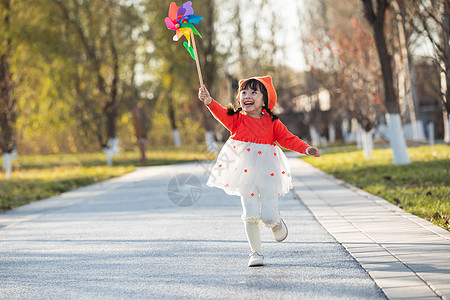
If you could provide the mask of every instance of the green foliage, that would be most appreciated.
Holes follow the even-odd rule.
[[[413,147],[408,149],[412,162],[408,165],[393,165],[391,149],[379,149],[374,151],[370,160],[365,159],[362,151],[340,152],[325,154],[319,159],[305,158],[306,161],[332,175],[389,201],[409,212],[431,221],[444,228],[449,229],[450,207],[450,147],[445,145]]]
[[[128,150],[136,146],[135,129],[131,110],[138,106],[144,114],[144,132],[151,145],[173,145],[172,123],[181,130],[183,143],[203,142],[203,128],[196,97],[198,82],[195,64],[184,49],[181,40],[178,44],[171,39],[175,32],[167,29],[163,19],[167,16],[169,2],[160,0],[126,1],[24,0],[13,1],[12,28],[11,34],[14,38],[14,55],[11,66],[14,77],[14,96],[17,100],[17,115],[16,128],[19,154],[75,153],[99,151],[100,145],[105,143],[107,132],[106,111],[117,109],[116,130],[121,146]],[[104,106],[113,96],[114,65],[111,41],[116,45],[118,62],[117,102],[109,107]],[[196,10],[201,10],[208,2],[203,0],[194,4]],[[204,32],[206,24],[202,21],[197,27],[200,32]],[[203,61],[202,48],[202,39],[196,39]],[[170,117],[169,102],[174,112]],[[204,10],[198,14],[207,14]],[[183,128],[187,124],[192,127]]]

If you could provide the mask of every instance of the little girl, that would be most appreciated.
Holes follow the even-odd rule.
[[[320,157],[319,149],[310,146],[299,138],[288,131],[285,126],[272,112],[277,100],[277,95],[270,76],[264,76],[241,80],[236,99],[240,107],[236,109],[230,104],[227,109],[211,98],[209,93],[204,85],[199,90],[199,99],[205,103],[216,119],[224,125],[232,134],[223,147],[219,154],[208,181],[206,185],[221,188],[228,194],[240,196],[243,210],[242,218],[245,224],[245,230],[251,250],[248,266],[263,266],[263,256],[261,252],[261,239],[258,222],[262,221],[264,226],[272,229],[276,241],[281,242],[287,237],[288,231],[285,223],[279,215],[278,206],[278,198],[288,192],[292,187],[291,176],[286,156],[274,142],[278,142],[281,146],[303,154]]]

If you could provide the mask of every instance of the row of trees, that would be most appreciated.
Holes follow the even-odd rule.
[[[177,129],[175,107],[192,97],[192,91],[182,91],[183,87],[196,86],[191,78],[192,69],[184,52],[178,50],[164,24],[164,18],[167,14],[168,3],[164,1],[149,1],[93,0],[89,1],[35,0],[1,0],[0,5],[0,59],[0,145],[7,165],[13,152],[19,147],[24,152],[68,152],[104,150],[109,160],[116,149],[119,131],[118,124],[127,127],[124,134],[134,134],[138,142],[143,146],[151,127],[153,111],[160,105],[166,107],[173,130]],[[196,5],[203,10],[199,12],[210,16],[206,21],[202,53],[210,58],[204,69],[206,76],[211,80],[216,72],[213,24],[214,18],[214,2],[204,1]]]
[[[387,120],[391,146],[395,163],[410,163],[401,126],[407,119],[412,125],[416,138],[420,124],[418,116],[418,95],[415,89],[415,76],[414,60],[425,43],[431,46],[429,52],[441,77],[441,82],[435,85],[441,87],[435,97],[441,99],[446,127],[445,140],[449,143],[448,122],[449,104],[447,100],[449,95],[447,87],[450,77],[448,66],[450,59],[449,43],[450,25],[449,18],[450,0],[427,0],[417,1],[395,0],[370,0],[332,1],[322,0],[311,4],[311,10],[319,13],[310,13],[306,20],[311,27],[307,27],[303,36],[307,61],[317,85],[323,86],[330,91],[334,110],[333,118],[356,118],[361,125],[368,139],[372,136],[371,130],[383,119]]]
[[[2,54],[10,64],[2,63],[2,69],[6,70],[7,76],[2,77],[1,85],[9,87],[9,94],[2,96],[0,108],[5,115],[11,115],[8,123],[1,127],[2,139],[1,146],[4,156],[10,155],[20,145],[27,149],[27,144],[41,147],[45,151],[57,150],[59,142],[67,148],[90,148],[91,143],[95,143],[109,151],[109,146],[113,145],[117,132],[117,119],[121,106],[131,106],[135,100],[132,95],[137,87],[133,82],[135,74],[133,65],[137,59],[137,51],[140,41],[140,33],[136,31],[141,20],[136,9],[132,6],[123,5],[117,1],[21,1],[3,0],[0,8],[2,19],[1,41],[7,41],[8,48],[2,48]]]
[[[109,162],[116,150],[119,135],[123,146],[139,145],[144,163],[146,144],[181,143],[180,134],[186,144],[206,141],[211,151],[215,151],[214,134],[219,126],[196,98],[197,82],[195,65],[181,45],[172,41],[173,32],[166,29],[164,23],[169,3],[164,0],[0,0],[0,146],[4,156],[4,168],[10,166],[10,160],[17,148],[22,153],[80,152],[103,149]],[[400,113],[398,98],[407,98],[410,92],[409,58],[417,37],[425,37],[432,42],[441,71],[442,98],[448,110],[447,93],[449,67],[448,32],[448,0],[423,0],[414,2],[403,0],[363,0],[317,1],[305,0],[304,5],[298,5],[304,55],[311,74],[308,86],[311,91],[323,85],[331,91],[333,103],[358,119],[367,131],[375,125],[377,114],[388,112],[390,116]],[[292,24],[286,24],[279,14],[276,4],[266,0],[239,1],[235,0],[220,1],[198,0],[194,2],[195,13],[204,17],[198,28],[204,37],[197,44],[205,82],[216,97],[231,99],[238,78],[266,73],[274,77],[281,105],[302,92],[298,73],[286,66],[283,59],[289,46],[276,39],[277,34],[290,31]],[[378,83],[383,73],[384,86]],[[305,7],[310,7],[311,11],[305,13]],[[408,162],[401,159],[395,162]]]
[[[103,148],[109,163],[116,150],[118,135],[125,147],[138,142],[145,162],[145,147],[149,138],[152,144],[166,144],[170,140],[180,143],[180,132],[186,142],[203,142],[205,136],[211,151],[218,150],[214,143],[214,131],[217,125],[203,105],[196,98],[198,83],[195,73],[195,65],[181,45],[172,41],[173,32],[167,30],[163,20],[167,15],[169,2],[162,0],[137,0],[133,1],[115,0],[0,0],[0,7],[0,58],[0,146],[4,156],[4,167],[10,166],[11,158],[17,149],[22,153],[39,153],[93,151]],[[221,10],[215,1],[199,0],[194,3],[195,13],[205,17],[198,27],[204,38],[197,43],[203,74],[206,82],[214,94],[221,94],[221,78],[226,78],[222,67],[230,56],[233,48],[245,45],[242,22],[248,18],[241,15],[242,2],[234,0],[220,1]],[[241,49],[238,55],[271,56],[267,53],[248,53]],[[265,1],[252,1],[249,6],[256,4],[261,9],[268,6]],[[274,48],[274,42],[270,39],[258,45],[270,44]],[[223,27],[228,25],[227,36],[223,36]],[[260,62],[258,70],[265,70]],[[234,35],[241,39],[237,44]],[[259,40],[251,40],[250,46],[255,47],[252,43]],[[253,19],[255,24],[262,19]],[[253,68],[247,72],[258,71]],[[219,42],[218,33],[222,36]]]

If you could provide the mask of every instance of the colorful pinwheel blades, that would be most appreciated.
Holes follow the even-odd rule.
[[[188,1],[179,7],[178,7],[175,2],[170,3],[168,17],[164,18],[168,29],[177,31],[173,39],[174,41],[178,41],[182,36],[186,36],[187,42],[182,43],[195,61],[196,58],[191,43],[191,29],[193,34],[198,35],[201,39],[202,37],[195,27],[191,24],[198,24],[202,17],[193,14],[194,12],[191,1]]]

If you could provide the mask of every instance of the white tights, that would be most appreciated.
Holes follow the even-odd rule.
[[[245,229],[247,237],[252,252],[258,251],[261,251],[261,237],[260,232],[259,223],[244,222],[245,224]]]
[[[261,238],[259,226],[259,222],[261,221],[265,227],[272,228],[280,224],[280,221],[278,207],[278,197],[274,196],[256,196],[247,197],[242,196],[241,201],[243,212],[242,218],[245,224],[245,230],[250,247],[252,251],[261,251]]]

